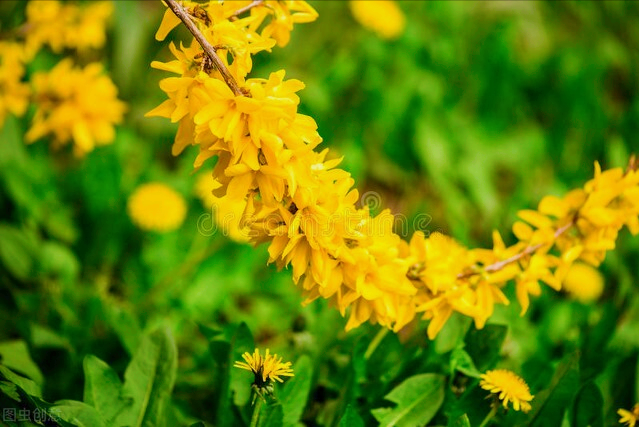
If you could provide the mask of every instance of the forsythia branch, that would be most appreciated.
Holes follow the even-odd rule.
[[[248,11],[254,7],[258,6],[264,2],[264,0],[254,0],[253,2],[248,5],[237,10],[232,16],[237,17],[243,13],[247,12]]]
[[[166,3],[175,15],[181,20],[201,46],[216,68],[222,76],[225,82],[233,92],[235,95],[240,96],[244,94],[237,82],[228,69],[217,54],[215,47],[210,44],[205,37],[199,30],[191,18],[188,12],[175,0],[165,0]]]

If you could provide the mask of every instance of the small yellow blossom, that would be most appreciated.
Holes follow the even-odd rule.
[[[140,228],[144,230],[164,232],[172,231],[180,227],[184,220],[187,209],[185,201],[181,195],[169,187],[161,183],[153,183],[141,184],[130,197],[128,201],[128,213],[134,223]]]
[[[503,369],[488,370],[486,373],[481,375],[480,386],[492,394],[496,396],[502,401],[504,408],[508,408],[508,403],[512,402],[514,410],[526,412],[530,411],[531,407],[529,402],[533,399],[528,386],[524,380],[511,371]]]
[[[56,0],[32,0],[28,2],[26,11],[27,21],[25,25],[27,50],[30,56],[34,55],[43,45],[49,45],[54,52],[59,53],[65,48],[71,48],[83,51],[91,48],[98,49],[104,45],[106,37],[106,23],[113,11],[113,4],[109,1],[100,1],[92,2],[85,7],[81,8],[74,4],[64,4]]]
[[[254,385],[259,388],[265,387],[271,384],[272,380],[280,382],[284,381],[279,377],[294,376],[291,366],[291,362],[282,363],[282,358],[274,354],[272,356],[267,348],[264,356],[261,355],[259,349],[256,348],[253,354],[246,352],[242,355],[244,362],[238,361],[234,362],[234,367],[250,371],[254,374]]]
[[[93,150],[95,146],[113,143],[115,136],[114,125],[122,121],[126,105],[117,98],[117,89],[109,77],[102,74],[102,65],[98,63],[91,63],[83,69],[74,67],[72,61],[68,58],[63,60],[48,72],[40,72],[33,77],[34,97],[37,108],[31,127],[26,134],[26,142],[31,143],[52,133],[54,146],[64,145],[73,140],[75,153],[81,156]]]
[[[624,409],[620,409],[616,412],[620,416],[619,423],[624,424],[628,427],[634,427],[638,424],[639,420],[639,404],[635,404],[630,412]]]
[[[28,105],[30,93],[29,87],[21,81],[25,71],[24,64],[26,57],[23,45],[15,42],[6,42],[2,41],[0,44],[0,127],[1,127],[8,112],[20,117],[24,114]]]
[[[373,31],[383,38],[388,39],[394,39],[399,37],[403,33],[405,25],[405,17],[402,11],[396,2],[391,0],[351,0],[349,3],[354,18],[363,26]]]
[[[577,262],[571,266],[567,273],[563,283],[563,289],[573,297],[583,303],[587,303],[595,301],[600,297],[604,289],[604,279],[602,274],[595,268],[585,263]]]

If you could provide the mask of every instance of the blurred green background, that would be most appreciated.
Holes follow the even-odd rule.
[[[169,327],[177,343],[178,368],[173,400],[176,424],[219,418],[220,374],[201,325],[225,329],[245,321],[258,346],[274,348],[289,361],[306,353],[312,361],[313,378],[302,419],[307,425],[335,425],[349,403],[357,408],[367,425],[374,423],[368,409],[383,406],[383,396],[409,374],[441,370],[450,363],[450,352],[463,340],[470,323],[454,317],[434,343],[427,342],[423,323],[412,325],[400,334],[386,336],[376,352],[364,360],[362,353],[378,329],[370,324],[345,334],[345,320],[322,300],[303,308],[289,272],[266,266],[266,247],[255,249],[197,228],[208,213],[194,194],[193,149],[175,159],[169,152],[177,127],[163,119],[147,119],[142,116],[164,99],[157,82],[168,74],[148,67],[152,60],[169,60],[168,43],[153,40],[164,9],[160,2],[117,1],[105,51],[78,58],[79,63],[102,60],[130,109],[114,143],[77,160],[68,150],[53,151],[43,142],[26,147],[22,142],[29,120],[8,118],[0,134],[0,341],[24,339],[41,374],[45,400],[82,399],[82,358],[93,353],[122,375],[145,332],[160,326]],[[501,230],[508,244],[515,241],[509,230],[518,210],[535,207],[542,197],[579,187],[592,176],[595,159],[605,168],[625,166],[631,152],[638,151],[639,85],[639,2],[399,2],[407,18],[405,33],[396,41],[383,40],[353,20],[346,1],[317,1],[318,21],[295,27],[289,46],[256,56],[253,77],[264,77],[280,68],[305,83],[300,110],[316,119],[324,143],[355,178],[361,195],[372,190],[381,196],[382,207],[408,216],[407,239],[415,228],[449,234],[471,246],[489,247],[492,229]],[[558,362],[579,350],[580,384],[594,379],[602,393],[605,424],[615,424],[617,407],[630,408],[638,397],[639,301],[639,241],[624,232],[601,268],[606,278],[606,290],[598,303],[585,306],[547,289],[522,319],[517,304],[500,308],[492,321],[509,325],[499,364],[520,372],[535,393],[548,387]],[[180,230],[164,235],[137,230],[126,214],[126,200],[137,185],[158,180],[175,188],[188,200],[189,214]],[[0,3],[1,32],[24,21],[24,2]],[[50,68],[60,57],[43,50],[29,67],[28,73]],[[442,424],[466,402],[447,395],[449,414],[440,413],[436,421]],[[516,425],[526,418],[512,412],[502,419],[504,425]],[[188,40],[183,28],[170,34],[173,40]],[[419,214],[428,214],[428,222],[412,222]]]

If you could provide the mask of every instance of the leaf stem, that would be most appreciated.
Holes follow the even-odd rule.
[[[382,341],[390,329],[382,327],[377,333],[371,342],[370,342],[364,355],[364,359],[368,360]]]
[[[244,94],[233,76],[217,54],[215,47],[211,45],[195,24],[187,10],[175,0],[165,0],[166,3],[172,11],[184,24],[192,34],[221,75],[227,85],[233,92],[237,96],[243,96]]]
[[[497,404],[493,404],[491,410],[484,419],[479,426],[480,427],[486,427],[494,417],[496,414],[498,409],[498,405]]]

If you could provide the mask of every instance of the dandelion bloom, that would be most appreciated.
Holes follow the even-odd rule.
[[[491,370],[481,375],[480,386],[484,389],[489,391],[503,401],[504,408],[508,408],[508,403],[512,401],[514,410],[519,411],[528,412],[531,408],[530,401],[535,397],[531,395],[529,388],[525,381],[511,371],[503,369]]]
[[[291,362],[282,363],[282,358],[274,354],[272,356],[267,348],[264,356],[260,355],[259,349],[256,348],[253,354],[246,352],[242,356],[245,362],[235,362],[234,367],[251,371],[255,376],[254,384],[258,387],[264,387],[269,385],[272,380],[283,382],[280,376],[294,376],[291,366]]]
[[[164,184],[158,183],[148,183],[138,187],[130,197],[128,203],[128,213],[134,223],[140,228],[145,230],[166,232],[175,230],[183,223],[186,213],[186,204],[182,196],[174,190]]]
[[[618,409],[617,414],[621,417],[618,423],[623,423],[630,427],[635,427],[639,420],[639,404],[635,404],[631,411],[623,409]]]
[[[25,55],[24,46],[19,43],[2,41],[0,44],[0,125],[1,127],[8,112],[21,117],[25,112],[27,108],[29,100],[30,90],[28,86],[21,81],[25,71],[24,67]]]
[[[351,0],[350,5],[351,11],[355,19],[363,26],[373,31],[383,38],[388,39],[394,39],[398,37],[403,33],[405,26],[405,16],[395,1],[385,0],[376,0],[372,1],[362,0]]]
[[[573,264],[568,271],[563,283],[563,289],[574,298],[583,303],[587,303],[595,301],[601,296],[604,288],[604,279],[602,274],[595,268],[587,264],[578,262]]]

